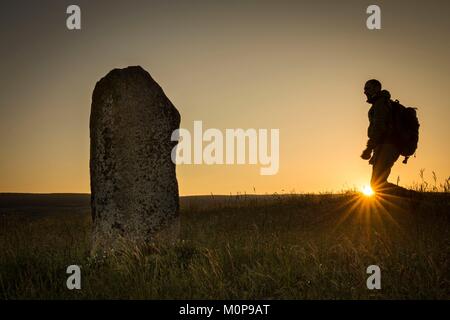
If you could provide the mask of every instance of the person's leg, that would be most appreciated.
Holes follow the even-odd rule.
[[[416,192],[399,186],[388,182],[387,180],[394,164],[398,159],[400,155],[398,150],[394,145],[384,144],[386,145],[381,145],[374,151],[374,155],[370,162],[373,166],[371,182],[371,186],[374,191],[381,194],[388,194],[405,197],[418,198],[420,199],[420,195]]]
[[[370,183],[372,188],[375,192],[380,191],[382,185],[386,182],[389,172],[386,172],[388,168],[386,168],[385,151],[383,145],[379,145],[374,151],[373,157],[371,160],[373,166],[372,170],[372,174]]]
[[[399,157],[399,153],[394,145],[388,144],[382,144],[375,149],[372,162],[373,166],[371,181],[371,185],[372,189],[376,192],[385,192],[392,188],[393,184],[388,183],[387,180],[390,174],[392,168],[395,162]]]

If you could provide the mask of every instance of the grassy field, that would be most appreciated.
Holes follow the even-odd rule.
[[[450,299],[450,193],[421,193],[421,199],[367,198],[355,193],[313,195],[225,196],[187,197],[181,198],[182,239],[174,246],[150,246],[146,248],[131,248],[126,252],[115,256],[91,258],[89,254],[91,221],[88,195],[55,195],[41,196],[4,194],[0,196],[0,299],[269,299]],[[66,286],[66,267],[73,264],[82,266],[82,290],[68,290]],[[381,267],[381,290],[368,290],[366,286],[366,267],[374,264]]]

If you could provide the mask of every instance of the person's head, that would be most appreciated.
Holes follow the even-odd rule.
[[[371,79],[366,82],[364,88],[364,93],[366,96],[367,97],[367,101],[369,101],[375,97],[381,92],[382,87],[381,82],[375,79]]]

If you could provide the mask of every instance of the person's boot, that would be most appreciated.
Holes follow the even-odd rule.
[[[409,198],[410,196],[409,190],[387,182],[378,188],[377,187],[377,192],[381,194],[403,198]]]

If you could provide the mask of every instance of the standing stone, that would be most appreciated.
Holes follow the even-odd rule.
[[[162,89],[145,70],[138,66],[122,69],[114,69],[97,83],[93,92],[90,119],[90,157],[91,203],[94,224],[92,252],[96,252],[122,248],[121,244],[141,244],[165,233],[173,233],[177,228],[179,221],[179,198],[175,167],[171,159],[171,152],[177,141],[171,141],[172,132],[180,127],[180,114],[164,93]]]

